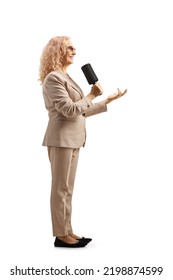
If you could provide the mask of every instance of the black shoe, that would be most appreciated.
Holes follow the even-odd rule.
[[[87,238],[83,237],[78,239],[76,239],[82,242],[87,244],[93,240],[91,238]]]
[[[83,247],[87,245],[87,243],[83,242],[80,240],[76,243],[71,244],[61,240],[56,237],[55,239],[54,246],[57,247],[65,247],[76,248]]]

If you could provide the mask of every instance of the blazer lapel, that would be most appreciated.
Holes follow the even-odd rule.
[[[68,79],[68,83],[70,80],[71,85],[81,96],[82,98],[83,96],[84,95],[82,90],[76,83],[69,75],[67,75]]]

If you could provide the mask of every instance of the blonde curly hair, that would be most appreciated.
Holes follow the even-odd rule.
[[[70,41],[70,37],[66,36],[56,36],[49,40],[49,41],[45,47],[43,49],[42,54],[40,58],[39,78],[39,80],[41,83],[42,84],[44,80],[48,73],[52,72],[50,71],[61,70],[62,68],[62,60],[64,56],[66,53],[66,49]]]

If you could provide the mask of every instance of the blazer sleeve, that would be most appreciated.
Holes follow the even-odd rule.
[[[85,113],[83,114],[85,117],[89,117],[100,113],[105,112],[107,111],[107,107],[105,103],[105,101],[100,101],[102,102],[93,103],[93,106],[87,109]]]
[[[50,103],[54,105],[56,110],[60,113],[67,118],[73,118],[83,114],[89,109],[93,107],[94,106],[92,102],[86,97],[79,95],[79,97],[77,101],[73,101],[70,97],[69,93],[66,88],[65,85],[65,81],[53,74],[50,74],[46,79],[44,85],[44,89],[43,91]]]

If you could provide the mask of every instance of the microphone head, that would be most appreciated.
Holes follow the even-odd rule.
[[[81,68],[87,80],[90,85],[92,84],[94,85],[98,80],[98,79],[90,63],[83,65]]]

